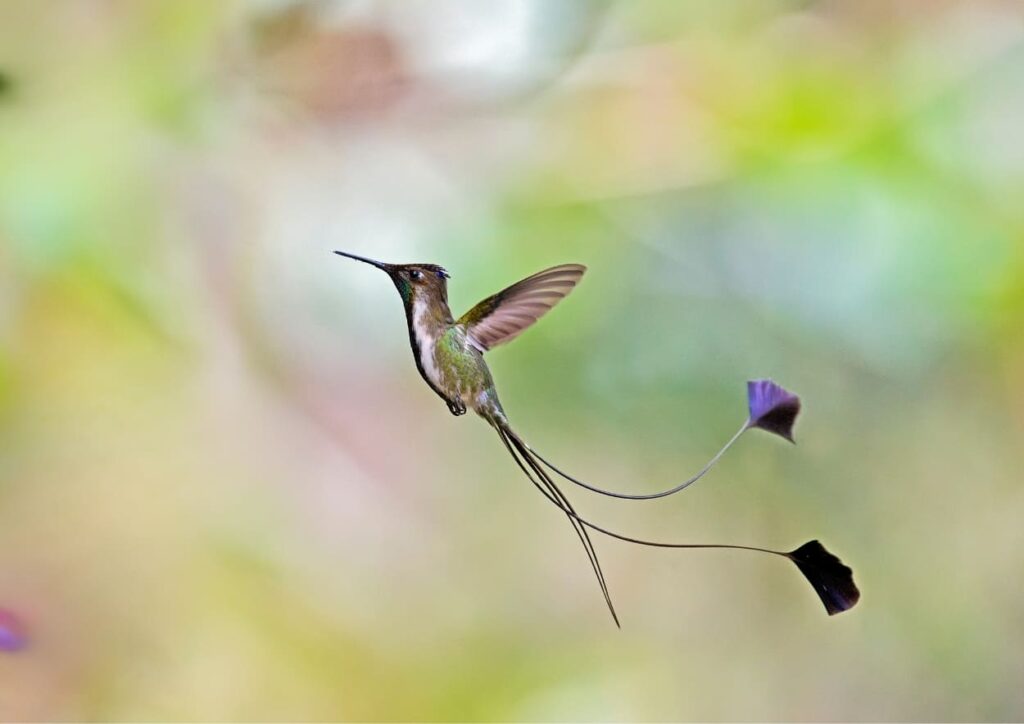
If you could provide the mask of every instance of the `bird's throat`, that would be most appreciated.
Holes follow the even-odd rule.
[[[409,319],[410,337],[413,344],[413,350],[423,374],[435,388],[441,388],[440,372],[437,366],[435,352],[437,342],[448,328],[443,315],[435,305],[424,299],[414,299],[409,310]]]

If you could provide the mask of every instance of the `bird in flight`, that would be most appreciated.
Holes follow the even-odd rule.
[[[387,273],[400,295],[405,309],[409,337],[417,369],[425,381],[457,417],[471,409],[493,427],[517,465],[540,493],[566,516],[584,548],[613,621],[620,624],[590,532],[594,532],[629,543],[656,548],[689,549],[734,549],[789,559],[805,575],[831,616],[850,609],[858,602],[860,594],[853,580],[852,571],[815,539],[790,552],[758,547],[722,544],[671,543],[646,540],[622,534],[580,516],[554,480],[559,477],[601,495],[628,500],[652,500],[676,494],[703,477],[747,430],[763,429],[793,442],[792,429],[801,406],[799,398],[768,379],[748,382],[748,416],[738,431],[710,461],[692,477],[659,493],[633,494],[606,490],[565,473],[527,444],[513,429],[500,402],[492,375],[483,356],[491,349],[514,339],[535,323],[575,288],[587,270],[582,264],[564,264],[540,271],[481,301],[458,319],[454,318],[448,305],[447,286],[450,276],[444,268],[433,264],[389,264],[338,250],[338,255],[365,263]]]

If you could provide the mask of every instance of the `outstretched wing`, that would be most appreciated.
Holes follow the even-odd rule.
[[[483,352],[498,345],[512,340],[536,322],[562,299],[571,292],[586,271],[586,267],[578,264],[568,264],[550,268],[533,275],[482,301],[459,319],[458,323],[464,325],[472,343]]]

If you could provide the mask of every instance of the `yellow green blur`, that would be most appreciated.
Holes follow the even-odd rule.
[[[190,0],[28,2],[0,2],[0,608],[18,613],[31,637],[24,651],[0,655],[0,720],[628,720],[1019,720],[1024,718],[1024,585],[1024,203],[1024,7],[994,0],[820,3],[791,0],[587,2],[261,2]],[[789,564],[724,552],[666,553],[595,540],[624,628],[611,625],[580,546],[562,517],[530,487],[486,424],[450,414],[414,370],[400,301],[382,273],[331,255],[336,247],[390,262],[434,262],[449,269],[452,309],[460,310],[543,267],[577,261],[590,269],[574,294],[516,342],[487,356],[515,429],[553,461],[595,483],[644,493],[689,476],[744,421],[746,380],[770,376],[803,397],[796,447],[752,431],[706,480],[667,502],[625,504],[566,489],[582,515],[644,537],[793,548],[816,537],[854,568],[864,598],[855,610],[832,619]]]

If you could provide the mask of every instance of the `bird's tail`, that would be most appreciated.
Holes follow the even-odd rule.
[[[795,564],[811,584],[830,616],[851,609],[859,601],[860,593],[853,579],[853,572],[817,540],[813,540],[789,552],[749,546],[722,544],[688,544],[651,541],[624,535],[598,525],[579,516],[569,501],[545,470],[544,462],[512,429],[505,419],[491,419],[492,423],[510,454],[527,477],[546,499],[567,515],[585,548],[607,604],[616,625],[620,625],[599,561],[588,531],[592,530],[618,540],[647,547],[681,549],[728,549],[754,552],[786,558]]]
[[[764,379],[748,381],[748,404],[749,416],[740,428],[710,460],[695,474],[683,481],[659,492],[637,494],[610,490],[587,482],[565,472],[535,450],[526,446],[533,457],[558,476],[588,490],[610,497],[628,500],[650,500],[668,497],[684,490],[704,477],[722,458],[729,449],[749,430],[758,428],[779,436],[794,443],[793,427],[801,408],[800,398],[772,381]]]
[[[502,420],[493,423],[502,441],[515,461],[530,480],[547,499],[566,514],[585,549],[597,579],[609,611],[616,625],[621,627],[597,554],[590,537],[587,524],[579,517],[569,501],[547,473],[542,465],[529,448],[512,430],[508,423]]]

